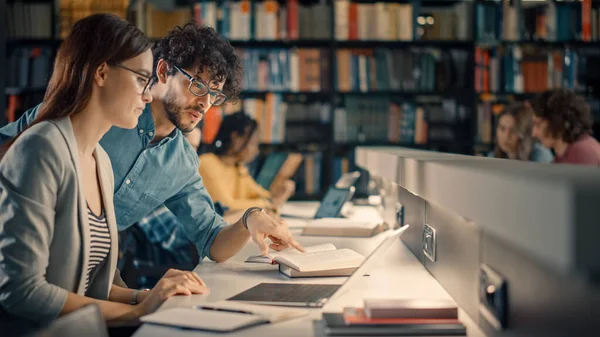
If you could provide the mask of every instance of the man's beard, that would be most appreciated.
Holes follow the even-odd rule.
[[[183,110],[176,102],[174,95],[172,95],[170,90],[168,90],[165,96],[162,100],[163,109],[164,109],[167,117],[175,126],[175,127],[183,132],[189,132],[193,130],[196,125],[194,124],[187,126],[183,124],[182,120],[182,116],[185,112]],[[200,107],[189,107],[185,109],[190,109],[200,111]]]

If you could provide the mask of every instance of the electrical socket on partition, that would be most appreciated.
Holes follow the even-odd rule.
[[[437,241],[436,230],[428,224],[425,224],[422,236],[422,246],[423,252],[427,258],[433,262],[437,261],[436,260],[436,254],[437,248],[436,250]]]

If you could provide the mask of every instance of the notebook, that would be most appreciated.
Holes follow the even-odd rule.
[[[190,329],[223,332],[230,332],[257,325],[268,323],[274,323],[307,315],[308,311],[301,309],[285,309],[232,301],[218,301],[220,302],[208,303],[192,307],[187,307],[173,308],[156,312],[142,317],[141,321],[154,324],[173,326]]]
[[[173,326],[191,329],[224,332],[229,332],[256,325],[267,323],[269,322],[266,318],[260,315],[249,313],[215,310],[201,310],[193,308],[173,308],[160,311],[141,317],[142,322],[162,325]]]
[[[279,271],[290,277],[343,276],[349,276],[364,261],[364,256],[350,249],[337,249],[332,243],[306,247],[304,254],[292,248],[287,249],[281,252],[274,252],[267,255],[261,255],[251,256],[245,261],[251,263],[280,264]]]

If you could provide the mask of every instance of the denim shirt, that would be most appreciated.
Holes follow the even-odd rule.
[[[164,204],[177,218],[189,240],[195,243],[201,259],[209,255],[210,248],[215,238],[226,223],[215,211],[214,205],[206,189],[198,172],[199,160],[193,148],[185,139],[180,130],[176,129],[167,137],[155,144],[150,143],[154,137],[155,127],[150,105],[148,104],[139,119],[137,127],[133,129],[111,128],[101,140],[100,144],[109,155],[113,168],[115,181],[114,201],[115,211],[119,230],[123,230],[137,222],[157,208]],[[14,137],[33,121],[41,104],[29,110],[18,120],[0,129],[0,142],[4,143]]]

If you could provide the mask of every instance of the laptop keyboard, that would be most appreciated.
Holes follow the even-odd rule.
[[[293,302],[310,304],[311,303],[319,303],[323,299],[330,298],[341,285],[321,284],[302,284],[280,283],[262,283],[231,298],[228,300],[247,301],[270,302],[283,302],[288,303]]]

